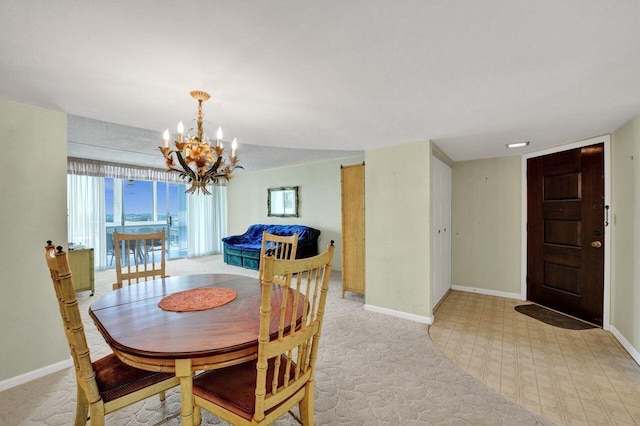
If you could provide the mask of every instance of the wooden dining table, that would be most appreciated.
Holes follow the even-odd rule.
[[[96,300],[90,307],[89,312],[97,327],[115,354],[125,363],[135,367],[151,371],[174,372],[180,381],[182,425],[192,426],[194,413],[192,387],[193,372],[221,368],[256,359],[260,321],[261,285],[257,278],[228,274],[201,274],[170,277],[135,284],[110,292]],[[209,309],[186,312],[167,311],[158,306],[159,302],[167,296],[183,291],[205,287],[230,289],[236,292],[236,298],[227,304]],[[283,287],[275,285],[272,292],[272,310],[279,311],[284,292]],[[278,315],[269,328],[275,336],[278,328]],[[300,303],[296,318],[301,321],[304,303]],[[293,303],[287,303],[287,309],[292,309]]]

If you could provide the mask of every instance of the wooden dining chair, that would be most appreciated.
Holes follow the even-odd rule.
[[[117,282],[113,284],[113,289],[122,288],[123,284],[129,285],[158,278],[162,278],[167,276],[165,272],[165,257],[166,241],[165,230],[157,232],[135,234],[114,232],[114,240],[116,264],[116,272]]]
[[[270,252],[264,258],[264,276],[261,282],[262,288],[257,361],[253,360],[237,365],[203,373],[194,379],[193,386],[195,423],[200,425],[202,408],[235,425],[264,425],[272,423],[288,412],[305,425],[314,425],[314,372],[332,265],[334,248],[332,240],[326,251],[314,257],[295,260],[276,259]],[[272,292],[283,292],[281,305],[272,308]],[[301,309],[301,319],[297,326],[289,326]],[[273,286],[275,276],[285,277],[282,285]],[[301,419],[294,415],[290,410],[298,404]]]
[[[259,271],[259,279],[262,279],[263,275],[264,265],[263,259],[268,249],[273,251],[273,256],[277,259],[287,259],[285,260],[295,259],[298,245],[298,232],[295,232],[294,235],[288,236],[282,236],[273,234],[263,231],[262,240],[262,244],[260,256]],[[277,283],[283,280],[279,277],[275,277]]]
[[[59,305],[65,332],[75,367],[77,383],[77,403],[75,421],[75,426],[86,425],[88,413],[91,425],[104,425],[107,414],[156,394],[160,395],[161,400],[165,400],[165,391],[179,384],[178,378],[174,374],[142,370],[126,365],[113,354],[92,362],[85,334],[66,253],[61,246],[55,247],[50,240],[45,248],[46,259]]]

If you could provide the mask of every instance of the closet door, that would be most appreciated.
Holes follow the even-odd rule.
[[[451,203],[452,177],[451,168],[436,157],[432,157],[432,165],[433,169],[432,178],[432,198],[433,232],[432,239],[433,243],[432,266],[433,280],[432,303],[432,307],[436,306],[451,287]]]
[[[364,185],[365,183],[364,164],[345,166],[341,166],[342,220],[342,268],[343,294],[348,291],[364,294],[365,290],[365,215]]]

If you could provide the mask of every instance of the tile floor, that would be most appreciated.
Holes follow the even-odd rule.
[[[435,320],[429,331],[432,340],[455,364],[500,393],[530,410],[557,424],[564,425],[640,425],[640,368],[612,334],[599,328],[579,331],[568,330],[550,326],[515,311],[514,307],[525,302],[519,300],[455,291],[450,291],[434,311]]]

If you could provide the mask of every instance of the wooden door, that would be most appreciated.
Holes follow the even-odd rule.
[[[527,269],[527,296],[529,300],[602,326],[604,287],[604,212],[604,143],[562,152],[529,159],[527,165],[527,200],[528,204],[527,245],[528,264]]]
[[[346,166],[341,166],[342,236],[342,266],[343,294],[348,291],[364,294],[365,290],[365,197],[364,163],[358,165]]]

